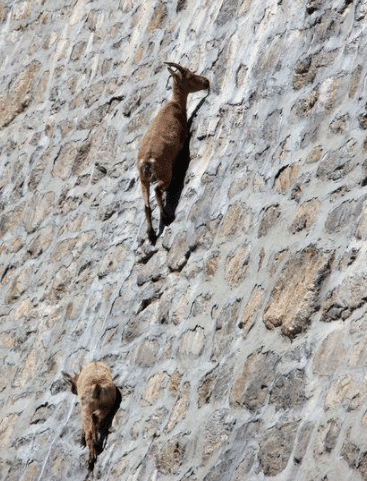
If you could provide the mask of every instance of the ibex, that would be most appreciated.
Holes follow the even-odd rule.
[[[141,141],[137,162],[141,187],[145,208],[147,235],[152,244],[156,243],[157,236],[152,226],[150,201],[149,203],[150,183],[156,181],[155,194],[160,212],[159,236],[168,220],[163,208],[163,195],[167,190],[171,182],[174,163],[189,133],[187,117],[187,98],[189,93],[209,89],[209,80],[202,76],[197,75],[176,63],[166,62],[169,73],[173,78],[173,98],[163,106],[147,129]]]
[[[102,362],[90,362],[84,366],[80,373],[72,377],[67,373],[62,371],[62,375],[69,385],[72,392],[77,395],[81,406],[83,430],[82,443],[87,444],[89,451],[89,469],[93,469],[98,454],[101,450],[98,440],[98,432],[102,422],[106,422],[111,421],[120,403],[116,406],[118,397],[121,402],[121,395],[113,382],[109,368]]]

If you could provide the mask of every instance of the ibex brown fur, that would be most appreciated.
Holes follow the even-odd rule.
[[[92,470],[97,457],[97,450],[99,449],[98,434],[100,423],[110,416],[113,411],[115,405],[117,394],[117,389],[113,382],[109,368],[102,362],[90,362],[84,366],[80,373],[72,377],[68,373],[62,372],[63,377],[68,383],[72,392],[77,395],[80,403],[82,414],[83,436],[82,438],[84,445],[87,444],[89,451],[89,468]]]
[[[143,198],[145,206],[145,212],[148,237],[154,245],[157,237],[152,225],[149,197],[150,183],[156,181],[155,193],[160,213],[160,223],[158,235],[160,235],[167,221],[163,206],[163,195],[167,190],[171,182],[173,166],[176,158],[182,148],[189,133],[187,117],[187,98],[189,93],[209,89],[209,81],[205,77],[197,75],[176,63],[165,62],[173,79],[173,98],[163,106],[146,131],[141,142],[137,162]],[[176,68],[175,72],[171,67]]]

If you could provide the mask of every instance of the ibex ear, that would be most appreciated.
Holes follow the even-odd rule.
[[[77,395],[77,388],[76,383],[77,379],[76,375],[73,379],[67,372],[61,371],[61,373],[63,377],[68,384],[71,390],[71,392]]]

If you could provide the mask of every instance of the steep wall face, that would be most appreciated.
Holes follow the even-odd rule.
[[[105,451],[99,456],[93,477],[103,480],[334,480],[367,480],[366,365],[367,361],[366,292],[367,183],[366,142],[367,115],[365,94],[367,9],[363,0],[278,0],[143,2],[124,0],[113,2],[76,0],[44,2],[28,0],[0,4],[1,81],[0,86],[0,285],[1,375],[0,388],[1,480],[85,480],[87,451],[78,444],[81,421],[76,397],[66,391],[60,370],[75,371],[88,360],[102,360],[110,366],[123,395]],[[193,121],[189,166],[174,220],[153,248],[146,242],[143,205],[140,194],[135,163],[140,137],[164,100],[170,97],[165,60],[178,62],[210,78],[212,90]],[[189,113],[193,111],[203,94],[190,96]],[[157,226],[157,208],[152,215]]]

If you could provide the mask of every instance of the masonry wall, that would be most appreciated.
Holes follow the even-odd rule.
[[[193,1],[16,0],[0,3],[0,355],[0,435],[1,443],[0,478],[9,481],[54,480],[215,481],[271,480],[282,481],[367,480],[367,364],[366,285],[367,192],[366,133],[367,6],[363,0],[255,0]],[[171,93],[169,75],[163,61],[175,61],[210,78],[211,92],[193,118],[189,165],[174,219],[153,248],[146,240],[144,214],[136,168],[136,155],[143,131]],[[86,469],[87,450],[79,445],[81,421],[77,398],[67,391],[60,371],[76,372],[88,360],[102,360],[110,366],[123,397],[106,445],[91,476]],[[189,96],[189,116],[205,94],[201,92]],[[157,227],[157,208],[152,215]]]

